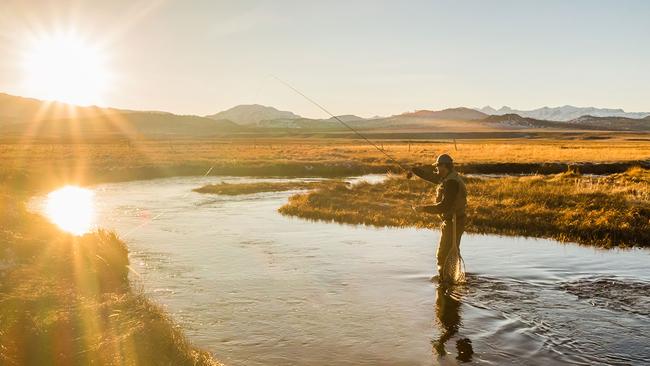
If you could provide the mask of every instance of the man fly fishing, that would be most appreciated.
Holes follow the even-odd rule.
[[[437,252],[438,275],[437,279],[440,284],[451,284],[464,282],[464,272],[462,266],[462,258],[460,254],[460,240],[465,228],[466,216],[467,194],[465,183],[454,168],[453,159],[448,154],[441,154],[434,165],[437,169],[436,173],[422,166],[412,168],[407,175],[408,179],[414,174],[422,179],[439,185],[436,194],[436,204],[414,207],[415,211],[441,215],[442,220],[441,227],[441,236]]]
[[[436,204],[428,206],[416,207],[417,211],[441,215],[442,219],[441,230],[441,237],[437,253],[438,269],[438,281],[442,284],[462,283],[465,279],[459,245],[461,237],[465,227],[466,215],[465,211],[467,199],[466,187],[463,181],[454,169],[453,160],[448,154],[439,155],[434,166],[438,168],[436,173],[430,172],[421,167],[416,167],[410,170],[405,167],[388,153],[354,128],[326,109],[321,105],[291,85],[274,76],[278,81],[300,95],[357,135],[384,155],[407,173],[409,180],[414,174],[423,179],[436,184],[440,184],[437,191]]]

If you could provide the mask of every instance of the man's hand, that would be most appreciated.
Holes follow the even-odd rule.
[[[410,166],[408,172],[407,170],[406,178],[409,179],[410,179],[415,175],[414,170],[418,169],[421,165],[419,164],[417,164],[413,166]]]

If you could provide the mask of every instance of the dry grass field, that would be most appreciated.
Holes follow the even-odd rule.
[[[337,177],[400,170],[387,157],[372,147],[357,140],[325,139],[231,139],[207,141],[163,141],[72,143],[49,143],[45,142],[21,144],[19,140],[0,142],[0,181],[22,186],[28,183],[43,186],[53,186],[64,182],[89,183],[130,180],[183,175],[203,175],[212,167],[211,175],[290,176],[312,176]],[[378,145],[403,165],[432,162],[439,153],[451,153],[464,171],[485,173],[536,172],[542,164],[556,164],[554,172],[566,170],[563,164],[590,163],[598,164],[637,161],[650,161],[650,141],[625,136],[602,140],[457,140],[411,142],[398,141],[377,141]],[[618,170],[625,171],[626,165]],[[498,165],[517,165],[504,167]]]

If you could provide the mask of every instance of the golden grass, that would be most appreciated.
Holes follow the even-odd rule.
[[[602,177],[587,177],[573,172],[549,176],[509,177],[494,179],[468,179],[469,208],[468,232],[502,234],[549,238],[605,247],[620,246],[650,246],[650,170],[635,168],[625,173]],[[434,195],[435,186],[420,180],[408,180],[401,178],[394,178],[379,184],[364,183],[350,187],[340,184],[332,184],[312,192],[292,196],[287,204],[280,208],[281,213],[310,219],[332,221],[343,223],[402,227],[409,226],[433,228],[439,224],[439,217],[413,212],[411,205],[428,204]]]
[[[5,141],[0,144],[0,180],[20,185],[27,181],[57,184],[66,182],[87,183],[184,175],[202,175],[212,166],[212,175],[301,176],[345,176],[381,172],[398,168],[388,158],[370,146],[355,140],[333,139],[230,139],[226,140],[101,142],[93,143],[19,143],[22,141]],[[622,137],[608,140],[459,140],[455,146],[452,141],[424,141],[411,143],[399,141],[376,141],[390,154],[404,164],[432,162],[439,153],[450,152],[460,164],[529,163],[533,164],[590,162],[597,163],[650,160],[650,141],[626,140]]]
[[[322,185],[322,182],[300,182],[269,182],[241,183],[233,184],[224,182],[217,184],[213,184],[194,189],[193,191],[200,193],[226,195],[241,195],[265,192],[274,192],[294,190],[313,189]]]
[[[180,330],[162,309],[151,302],[139,291],[132,288],[128,281],[128,259],[126,246],[112,233],[101,231],[76,237],[63,233],[39,215],[28,213],[14,195],[4,191],[0,195],[0,207],[6,214],[0,216],[0,279],[0,365],[85,365],[89,364],[118,365],[219,365],[210,354],[189,344]]]
[[[371,163],[386,163],[386,158],[371,146],[359,141],[311,139],[293,140],[286,139],[256,140],[185,141],[144,141],[128,143],[104,143],[32,144],[5,143],[0,145],[2,163],[24,168],[47,161],[52,163],[73,161],[108,167],[117,165],[138,166],[154,163],[164,166],[190,162],[199,163],[280,162],[285,161],[328,162],[352,158]],[[630,141],[619,139],[599,141],[563,140],[523,140],[473,140],[457,141],[456,146],[450,141],[403,142],[399,141],[377,142],[396,158],[405,161],[418,161],[430,159],[443,152],[451,152],[462,163],[535,162],[574,162],[578,161],[607,162],[650,159],[650,141]]]

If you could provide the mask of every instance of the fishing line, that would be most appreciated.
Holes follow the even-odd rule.
[[[275,79],[301,96],[313,104],[333,118],[367,142],[369,144],[385,155],[388,159],[394,163],[401,169],[405,172],[408,173],[410,170],[406,168],[388,153],[355,129],[330,112],[321,105],[288,83],[275,76],[270,75]]]

